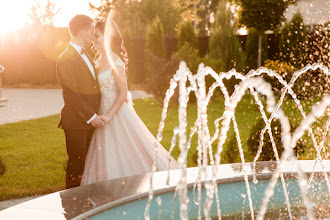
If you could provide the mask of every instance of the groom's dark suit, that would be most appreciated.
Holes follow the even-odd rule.
[[[66,49],[60,56],[57,62],[56,68],[59,81],[62,88],[64,103],[61,113],[61,117],[59,125],[65,132],[67,152],[69,157],[66,176],[66,187],[69,188],[79,186],[81,181],[81,177],[83,173],[87,151],[94,131],[93,127],[87,123],[92,117],[93,115],[98,114],[100,98],[100,91],[97,79],[93,77],[92,73],[86,63],[77,51],[77,50],[70,45]],[[92,64],[94,63],[90,60]]]

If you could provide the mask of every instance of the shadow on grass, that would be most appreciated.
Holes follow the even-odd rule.
[[[2,176],[6,171],[6,167],[1,158],[0,159],[0,176]]]

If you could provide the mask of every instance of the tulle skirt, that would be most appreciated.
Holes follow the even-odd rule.
[[[153,163],[154,147],[157,146],[157,154],[156,167],[157,171],[167,170],[168,166],[168,162],[170,159],[170,169],[175,169],[179,168],[179,164],[156,139],[151,133],[136,113],[133,107],[130,103],[124,102],[119,111],[114,116],[112,120],[100,128],[96,128],[90,144],[85,164],[85,170],[82,179],[82,185],[93,183],[106,180],[142,174],[151,172]],[[102,95],[100,107],[100,115],[108,112],[116,99],[116,95]]]

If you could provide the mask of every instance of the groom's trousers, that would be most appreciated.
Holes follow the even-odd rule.
[[[68,160],[66,172],[66,187],[67,189],[78,186],[80,185],[82,176],[84,171],[85,162],[88,149],[94,130],[94,128],[91,128],[87,130],[68,130],[64,129],[65,136],[66,140],[66,146],[69,159]]]

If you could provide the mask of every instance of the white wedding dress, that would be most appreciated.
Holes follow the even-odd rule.
[[[165,148],[161,145],[151,133],[139,117],[130,103],[124,102],[118,112],[114,115],[113,119],[100,128],[96,128],[90,144],[85,164],[85,170],[82,179],[81,185],[84,185],[101,181],[123,177],[137,175],[147,173],[152,171],[154,149],[155,143],[158,148],[156,165],[157,171],[167,170],[168,158],[168,153]],[[111,68],[98,73],[98,77],[101,93],[101,99],[99,115],[106,114],[110,109],[115,101],[118,94],[114,78],[112,74]],[[180,168],[178,162],[170,155],[170,169]],[[124,63],[118,58],[114,63],[114,65],[125,67]]]

